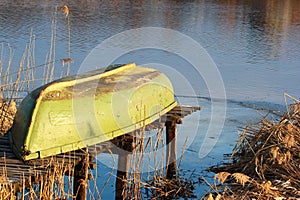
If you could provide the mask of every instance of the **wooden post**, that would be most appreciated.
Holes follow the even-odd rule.
[[[75,166],[74,171],[73,190],[73,195],[74,195],[76,200],[86,200],[86,189],[88,178],[89,159],[89,154],[85,155],[84,159],[83,159]]]
[[[175,119],[169,120],[167,120],[166,125],[166,146],[167,144],[166,151],[166,164],[167,168],[166,169],[166,173],[167,179],[171,179],[175,178],[176,174],[176,124],[177,124]]]
[[[130,153],[124,150],[118,154],[118,167],[116,181],[115,186],[116,190],[115,197],[116,200],[121,200],[125,199],[127,195],[123,193],[127,191],[126,190],[128,177],[128,172],[130,164]]]

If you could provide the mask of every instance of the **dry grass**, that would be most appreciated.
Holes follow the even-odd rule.
[[[240,141],[236,146],[231,157],[232,161],[224,166],[213,167],[212,170],[217,172],[214,179],[223,184],[227,182],[228,184],[223,185],[221,192],[216,183],[213,187],[216,195],[214,196],[223,199],[291,199],[300,198],[300,169],[299,165],[300,161],[300,103],[297,101],[291,105],[285,115],[279,120],[272,121],[265,117],[256,127],[246,127],[240,137]]]
[[[164,148],[166,144],[164,138],[164,128],[158,128],[151,131],[154,135],[142,129],[134,133],[134,147],[135,147],[131,156],[131,161],[129,175],[128,185],[123,192],[126,196],[127,199],[168,199],[191,198],[197,198],[194,194],[194,183],[192,177],[194,173],[191,173],[190,177],[182,176],[179,167],[177,169],[175,179],[168,179],[166,176],[166,157]],[[153,136],[148,137],[144,134],[151,135]],[[182,160],[183,153],[181,157]]]
[[[0,135],[4,135],[8,130],[11,127],[14,116],[16,112],[16,104],[18,104],[22,98],[39,85],[48,83],[54,80],[55,65],[56,61],[61,60],[64,64],[68,63],[68,68],[60,74],[66,73],[64,74],[68,76],[70,68],[70,63],[74,61],[70,56],[70,28],[69,9],[65,4],[62,8],[61,13],[57,13],[57,7],[55,10],[53,15],[51,28],[52,32],[49,47],[49,52],[46,56],[44,64],[36,65],[35,56],[35,35],[31,31],[29,40],[26,46],[17,70],[15,71],[16,66],[11,66],[13,62],[13,51],[10,45],[2,43],[0,51],[0,121]],[[59,14],[65,14],[68,21],[68,26],[67,28],[69,33],[68,38],[68,58],[56,59],[56,31],[57,15]]]
[[[15,71],[15,67],[11,66],[13,62],[13,52],[9,44],[1,44],[0,65],[0,137],[7,133],[7,131],[11,128],[15,114],[17,110],[17,106],[21,99],[39,85],[48,83],[54,79],[55,65],[56,61],[61,59],[56,59],[55,51],[56,43],[56,18],[58,14],[55,10],[52,20],[52,32],[49,52],[46,56],[44,64],[36,65],[35,56],[35,36],[31,31],[29,41],[26,46],[17,70]],[[34,170],[34,175],[30,176],[22,174],[19,177],[20,182],[15,182],[16,180],[10,180],[6,167],[0,169],[0,199],[69,199],[72,195],[72,177],[74,172],[73,167],[74,164],[68,164],[54,159],[42,170]],[[5,154],[2,158],[4,161],[1,166],[6,166],[5,160],[6,159]],[[66,14],[67,16],[66,9],[60,14]],[[68,52],[70,52],[69,45],[68,43]],[[68,30],[70,30],[70,26],[68,24]],[[64,175],[66,174],[70,175],[67,177]],[[68,62],[72,58],[68,58]],[[68,76],[68,71],[66,73]]]
[[[33,176],[28,176],[21,173],[20,174],[19,182],[8,182],[9,178],[7,175],[6,169],[1,170],[0,193],[0,199],[51,199],[68,198],[72,197],[72,189],[66,187],[69,180],[65,178],[65,174],[70,172],[72,176],[74,174],[73,165],[58,161],[54,159],[48,164],[48,166],[42,170],[33,170],[34,172]]]
[[[5,134],[11,127],[13,123],[13,120],[17,110],[16,108],[16,104],[14,101],[10,101],[10,102],[4,99],[0,96],[0,136]]]
[[[193,179],[189,177],[187,178],[181,177],[183,176],[178,175],[176,179],[167,179],[164,175],[160,175],[154,174],[151,178],[147,180],[143,187],[148,191],[147,198],[148,199],[176,199],[185,198],[183,199],[192,198],[196,198],[194,191],[195,189]],[[179,174],[179,169],[177,173]]]

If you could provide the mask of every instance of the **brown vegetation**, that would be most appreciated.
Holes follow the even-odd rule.
[[[19,182],[14,182],[14,180],[10,180],[6,167],[0,170],[0,199],[11,199],[9,200],[18,199],[53,199],[68,198],[72,197],[72,187],[70,187],[72,183],[72,177],[74,174],[73,166],[69,164],[67,165],[62,162],[58,162],[57,160],[53,159],[46,168],[41,168],[39,170],[32,168],[35,173],[31,176],[20,173],[19,175],[20,177]],[[69,178],[65,178],[65,174],[70,175]],[[9,163],[6,164],[9,166]]]
[[[215,184],[212,188],[215,192],[215,199],[293,199],[300,198],[300,111],[300,104],[297,100],[296,104],[292,104],[284,116],[279,121],[272,121],[266,117],[255,127],[246,127],[242,133],[239,141],[232,154],[230,163],[223,166],[213,167],[212,171],[216,172],[215,180],[222,184],[220,187]],[[211,193],[207,198],[214,199]]]
[[[4,135],[11,127],[13,123],[13,120],[17,110],[16,107],[16,105],[14,101],[10,101],[10,102],[4,99],[3,98],[1,94],[0,97],[0,135]]]

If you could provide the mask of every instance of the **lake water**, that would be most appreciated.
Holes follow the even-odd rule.
[[[179,126],[179,155],[185,139],[189,135],[190,140],[186,148],[182,168],[192,170],[197,169],[198,174],[207,167],[222,162],[224,153],[230,153],[237,138],[238,128],[258,120],[260,116],[255,108],[262,108],[284,111],[284,101],[283,94],[287,93],[298,99],[300,94],[300,0],[269,0],[255,1],[223,0],[175,1],[120,1],[114,0],[92,1],[65,1],[70,11],[68,19],[59,8],[65,3],[56,1],[0,1],[0,37],[2,66],[5,71],[9,58],[13,53],[11,71],[17,71],[22,55],[30,41],[30,34],[35,42],[31,42],[31,57],[35,56],[35,61],[30,61],[29,66],[41,65],[47,62],[51,56],[55,59],[55,78],[59,77],[66,72],[66,66],[62,66],[60,60],[69,57],[69,33],[70,29],[70,56],[75,61],[71,64],[70,75],[86,70],[82,63],[94,48],[116,35],[132,30],[135,34],[138,28],[153,27],[175,31],[199,44],[204,48],[215,64],[220,76],[211,76],[207,77],[195,76],[195,68],[183,57],[176,53],[157,48],[150,48],[147,37],[151,37],[151,33],[147,36],[127,36],[131,39],[126,42],[126,37],[122,40],[115,41],[115,48],[129,49],[130,43],[145,42],[145,49],[141,48],[124,53],[115,59],[113,63],[135,62],[140,65],[147,64],[155,66],[162,65],[161,69],[169,76],[173,83],[175,91],[181,104],[199,105],[203,106],[203,110],[186,118],[183,125]],[[212,131],[222,125],[220,135],[214,138],[216,144],[210,152],[203,159],[198,156],[211,121],[213,112],[212,103],[217,110],[226,111],[225,124],[212,125]],[[174,45],[177,50],[195,58],[199,56],[199,52],[193,52],[194,48],[186,48],[187,42],[176,37],[172,40],[173,35],[163,41],[159,39],[155,46]],[[207,84],[216,81],[224,83],[226,103],[210,101],[210,94],[214,93]],[[55,30],[55,56],[49,54],[53,30]],[[193,95],[183,87],[185,81],[190,84],[193,91]],[[203,194],[207,188],[200,186],[196,192],[197,196]],[[111,197],[112,188],[103,193],[103,199]],[[35,74],[36,79],[42,78],[43,70]],[[222,116],[214,116],[216,121],[223,121]],[[108,54],[113,54],[115,49],[107,49]],[[176,72],[178,76],[173,77],[172,70]],[[210,174],[201,174],[209,179]],[[104,155],[101,159],[112,159]],[[99,67],[104,67],[100,60]],[[205,98],[192,98],[196,96]]]

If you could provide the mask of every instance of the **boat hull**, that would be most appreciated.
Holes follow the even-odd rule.
[[[110,140],[118,136],[131,132],[144,126],[158,119],[164,114],[176,106],[172,85],[168,78],[160,72],[150,68],[142,67],[138,67],[133,63],[107,71],[103,70],[98,70],[74,77],[70,77],[58,80],[37,89],[27,96],[21,103],[18,109],[10,135],[14,150],[23,160],[27,160],[46,157],[86,147],[95,144]]]

